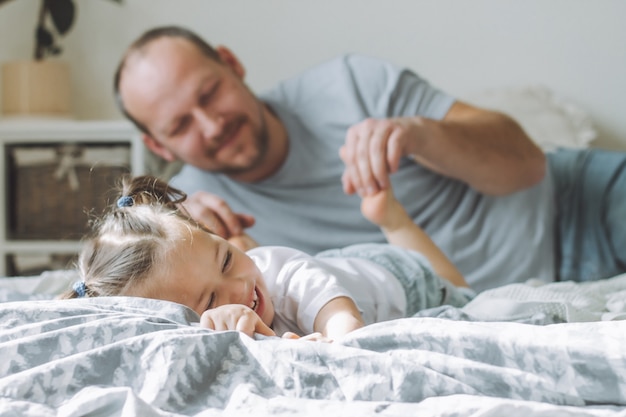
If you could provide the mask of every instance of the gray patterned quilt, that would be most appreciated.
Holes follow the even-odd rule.
[[[47,294],[25,294],[16,287],[0,290],[0,365],[0,415],[17,416],[316,416],[518,416],[626,416],[626,321],[621,321],[626,292],[626,276],[598,283],[570,285],[553,284],[537,287],[521,285],[482,294],[465,309],[441,308],[423,312],[419,316],[368,326],[333,344],[262,337],[252,339],[235,332],[215,332],[197,327],[197,315],[181,305],[162,301],[120,297],[74,300],[54,300]]]

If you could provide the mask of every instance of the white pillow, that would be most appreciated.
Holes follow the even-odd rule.
[[[464,98],[469,103],[481,107],[502,112],[514,118],[531,138],[545,151],[551,151],[558,147],[581,148],[588,147],[591,141],[597,137],[597,132],[593,126],[590,116],[575,105],[557,96],[547,88],[542,86],[529,86],[525,87],[488,90]]]

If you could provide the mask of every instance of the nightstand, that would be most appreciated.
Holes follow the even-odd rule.
[[[0,185],[2,200],[0,207],[0,276],[35,275],[44,270],[70,268],[81,245],[80,240],[89,229],[88,224],[90,219],[101,214],[113,202],[115,185],[120,176],[127,173],[137,175],[145,172],[144,146],[141,141],[140,133],[127,121],[86,121],[64,120],[14,119],[0,121],[0,172],[4,175]]]

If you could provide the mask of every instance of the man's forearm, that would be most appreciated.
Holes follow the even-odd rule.
[[[508,194],[534,185],[543,179],[546,169],[546,160],[543,151],[531,141],[517,122],[505,115],[472,107],[463,103],[456,102],[443,121],[415,118],[424,134],[418,134],[414,149],[410,151],[417,162],[441,174],[466,182],[473,188],[486,194],[497,195]]]

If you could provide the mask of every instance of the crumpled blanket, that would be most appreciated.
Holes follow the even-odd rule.
[[[554,324],[539,326],[521,323],[460,321],[433,317],[416,317],[370,325],[331,344],[263,337],[253,339],[236,332],[217,332],[197,327],[198,316],[188,308],[171,302],[125,297],[93,299],[51,300],[0,303],[0,410],[10,415],[35,416],[68,416],[101,415],[129,416],[318,415],[323,412],[333,415],[526,416],[626,416],[626,321],[612,321]]]
[[[559,282],[547,283],[537,280],[530,280],[526,283],[512,284],[482,292],[461,309],[455,309],[445,306],[419,312],[415,315],[471,321],[499,321],[524,323],[542,325],[558,323],[587,322],[626,319],[626,273],[609,279],[579,283],[573,282]]]

